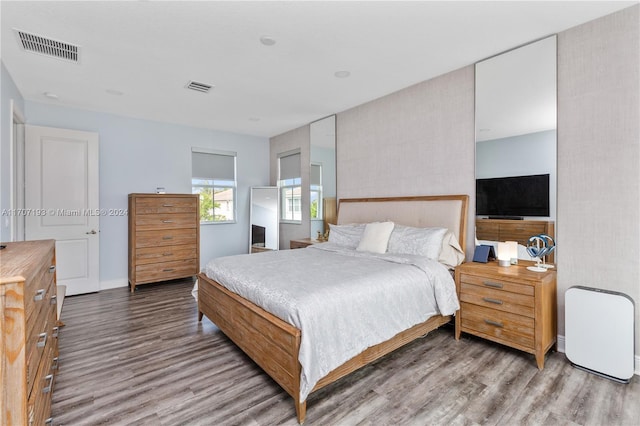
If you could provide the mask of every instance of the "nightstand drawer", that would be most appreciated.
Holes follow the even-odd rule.
[[[533,296],[535,291],[534,286],[530,285],[525,285],[503,280],[466,274],[462,273],[460,280],[463,283],[474,284],[485,288],[506,291],[531,296]]]
[[[534,319],[528,317],[500,311],[462,302],[460,314],[462,330],[495,338],[510,343],[515,343],[521,346],[529,348],[534,348]]]
[[[463,281],[460,286],[460,301],[482,306],[492,309],[513,313],[534,318],[535,314],[535,309],[534,297],[522,294],[470,284]]]

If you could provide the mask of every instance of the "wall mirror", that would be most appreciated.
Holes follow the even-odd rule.
[[[504,241],[515,237],[499,232],[498,222],[509,224],[499,220],[522,219],[518,227],[531,223],[538,227],[530,228],[533,236],[538,228],[546,233],[553,233],[556,208],[556,36],[552,36],[493,57],[476,64],[476,183],[478,188],[476,195],[476,237],[480,239]],[[513,183],[514,190],[504,190],[497,196],[481,189],[485,184],[492,188],[506,182]],[[540,177],[542,183],[532,183],[524,177]],[[540,222],[547,222],[548,228],[542,228]],[[519,240],[529,231],[524,231]],[[544,195],[545,187],[549,194]]]
[[[271,250],[278,250],[279,208],[278,196],[279,192],[278,187],[251,187],[250,213],[249,252],[253,253]]]
[[[310,194],[310,236],[315,239],[319,233],[323,234],[328,228],[328,223],[335,223],[336,217],[336,119],[334,115],[310,123]]]

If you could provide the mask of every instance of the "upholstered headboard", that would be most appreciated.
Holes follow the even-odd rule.
[[[458,240],[464,252],[466,243],[467,209],[468,195],[443,195],[441,196],[424,196],[406,197],[339,199],[337,224],[360,223],[366,223],[378,221],[391,221],[402,225],[418,227],[445,227],[452,231]]]

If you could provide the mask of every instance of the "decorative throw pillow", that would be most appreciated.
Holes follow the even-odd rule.
[[[390,236],[394,228],[394,222],[375,222],[366,224],[364,232],[356,249],[358,251],[364,251],[376,253],[386,253]]]
[[[330,230],[328,241],[342,246],[354,249],[358,246],[366,225],[364,224],[353,224],[339,225],[329,224]]]
[[[397,225],[389,238],[388,253],[409,254],[423,256],[433,260],[438,260],[441,252],[444,237],[448,229],[435,227],[429,228],[419,228]]]
[[[447,231],[444,237],[440,254],[438,261],[448,267],[452,269],[464,262],[465,258],[465,254],[462,250],[460,246],[458,241],[455,236],[451,231],[447,230]]]

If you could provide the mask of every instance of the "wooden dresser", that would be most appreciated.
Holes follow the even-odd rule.
[[[516,241],[520,244],[526,246],[530,237],[541,234],[545,234],[550,236],[555,239],[554,221],[518,220],[486,219],[476,219],[476,238],[479,240],[502,241]],[[545,259],[549,263],[554,263],[554,252]]]
[[[10,243],[6,243],[6,248],[0,250],[0,315],[2,319],[2,326],[0,330],[0,417],[0,425],[42,425],[47,422],[51,422],[51,401],[55,375],[58,364],[58,329],[56,323],[56,296],[55,243],[53,239]]]
[[[555,269],[540,273],[527,270],[525,266],[530,266],[534,262],[522,261],[517,265],[501,268],[497,262],[481,263],[465,263],[455,268],[456,287],[461,307],[455,318],[455,338],[459,339],[462,331],[509,346],[535,355],[538,368],[543,370],[545,354],[556,342],[557,336],[556,321],[556,274]]]
[[[318,241],[317,239],[307,238],[304,238],[300,239],[296,239],[290,240],[290,249],[295,249],[304,248],[310,245],[322,243],[324,241]]]
[[[137,285],[193,276],[199,272],[199,195],[183,194],[129,194],[128,199],[129,212],[128,275],[131,292],[134,292]]]

